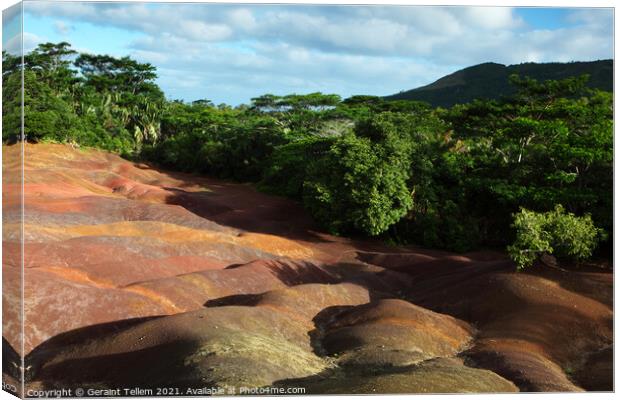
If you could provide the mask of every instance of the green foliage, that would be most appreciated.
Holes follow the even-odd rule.
[[[522,208],[519,212],[514,214],[514,222],[512,226],[516,229],[516,239],[507,249],[510,256],[517,265],[518,270],[529,267],[543,254],[547,254],[578,261],[589,258],[603,235],[603,230],[596,227],[589,215],[578,217],[571,213],[566,213],[562,205],[557,205],[553,211],[542,213],[533,212]]]
[[[164,105],[163,93],[153,81],[156,77],[155,68],[149,64],[141,64],[127,57],[117,59],[109,56],[79,55],[66,42],[56,43],[42,43],[24,57],[24,131],[26,140],[35,141],[75,142],[125,154],[138,151],[142,144],[157,141],[160,133],[159,119]],[[9,142],[14,141],[18,137],[21,123],[20,93],[21,77],[20,63],[17,57],[3,53],[3,64],[7,67],[3,74],[4,125],[3,140]]]
[[[119,59],[106,55],[79,54],[74,63],[84,77],[84,82],[86,86],[94,87],[97,92],[117,92],[128,95],[135,96],[144,95],[144,96],[156,98],[161,96],[161,91],[153,82],[156,78],[156,68],[150,64],[146,63],[140,63],[128,57],[124,57]]]
[[[252,99],[252,107],[256,110],[263,112],[297,112],[301,110],[311,110],[320,111],[334,107],[341,101],[340,96],[333,94],[325,94],[318,92],[307,94],[306,95],[292,94],[284,96],[278,96],[271,94],[266,94]]]
[[[24,134],[27,139],[36,141],[44,138],[59,141],[69,141],[79,134],[82,127],[81,122],[74,112],[69,104],[61,97],[55,96],[51,88],[43,81],[39,80],[35,73],[31,69],[24,72],[24,112],[25,116],[24,123]]]
[[[589,255],[593,247],[587,222],[613,233],[613,99],[611,93],[588,89],[587,77],[543,81],[509,76],[503,66],[485,65],[486,74],[458,74],[428,87],[427,93],[451,93],[461,80],[487,82],[502,78],[503,85],[513,84],[512,96],[496,100],[476,100],[447,109],[436,109],[421,101],[391,100],[375,96],[353,96],[342,101],[338,95],[320,93],[258,96],[250,104],[232,107],[202,99],[191,102],[167,101],[155,83],[156,67],[127,58],[75,53],[67,42],[42,44],[24,57],[24,91],[25,132],[27,140],[78,143],[145,159],[168,168],[258,184],[259,189],[300,200],[320,224],[337,234],[382,235],[386,241],[465,251],[482,246],[506,246],[517,235],[519,240],[511,248],[521,266],[532,262],[528,257],[546,252],[577,259]],[[3,142],[18,141],[21,125],[21,60],[3,52]],[[531,210],[514,223],[517,233],[510,230],[513,214],[521,208]],[[576,236],[562,236],[560,229],[572,229],[585,242],[579,247]],[[571,218],[553,210],[556,204],[564,204]],[[534,65],[523,65],[513,71],[539,72]],[[582,70],[584,66],[576,63],[565,70]],[[523,231],[525,224],[534,226],[531,231]],[[488,86],[475,89],[488,91]]]
[[[295,135],[300,136],[319,133],[323,121],[334,118],[330,113],[340,102],[340,96],[333,94],[324,94],[317,92],[304,95],[294,94],[283,96],[277,96],[272,94],[268,94],[252,99],[252,103],[249,112],[268,114],[277,120],[280,125],[287,131],[294,132]]]
[[[325,155],[335,141],[334,137],[323,137],[313,136],[279,146],[275,148],[268,165],[263,172],[262,180],[259,187],[264,191],[297,199],[302,199],[304,183],[308,174],[308,166],[313,163],[308,160],[317,160],[325,156]]]
[[[612,223],[612,176],[613,146],[611,94],[598,91],[588,91],[585,87],[585,78],[573,78],[562,81],[536,82],[532,80],[513,80],[520,88],[515,97],[501,101],[476,101],[470,104],[456,107],[445,113],[445,118],[451,122],[454,130],[450,155],[454,162],[462,167],[458,206],[474,224],[474,228],[480,235],[475,242],[499,245],[508,239],[506,233],[512,214],[522,207],[538,211],[550,210],[557,204],[562,204],[571,212],[578,214],[591,213],[597,226],[610,230]]]
[[[460,252],[470,250],[480,245],[480,234],[477,220],[471,216],[468,208],[474,206],[469,203],[466,193],[463,189],[463,184],[466,178],[465,172],[466,168],[461,159],[455,156],[454,149],[450,147],[451,143],[438,138],[430,139],[420,142],[415,151],[411,168],[412,173],[410,183],[412,189],[413,207],[406,217],[393,227],[391,233],[398,241],[406,243],[414,242],[429,247],[447,249]]]
[[[13,143],[20,139],[21,135],[21,110],[22,94],[21,90],[22,84],[21,73],[19,67],[19,59],[3,51],[3,58],[2,62],[3,70],[2,112],[2,142]]]
[[[274,148],[287,142],[287,134],[281,127],[276,120],[270,117],[260,117],[258,118],[252,118],[240,124],[233,127],[226,138],[222,139],[226,161],[225,173],[220,173],[220,176],[233,178],[237,180],[256,181],[260,179],[263,171],[266,167],[266,163]]]
[[[303,188],[304,204],[315,218],[335,233],[362,232],[369,235],[377,235],[383,232],[405,215],[412,205],[412,200],[407,186],[409,158],[409,146],[407,141],[398,136],[397,127],[386,117],[380,115],[372,119],[359,124],[355,130],[358,135],[348,134],[338,138],[324,156],[313,162],[309,168]]]
[[[187,171],[205,173],[224,178],[229,178],[241,181],[259,181],[265,169],[267,161],[276,147],[289,142],[288,132],[277,119],[269,115],[250,113],[244,113],[234,109],[218,108],[202,103],[187,104],[174,103],[165,111],[161,121],[162,139],[159,143],[145,148],[143,154],[149,159],[166,166]]]

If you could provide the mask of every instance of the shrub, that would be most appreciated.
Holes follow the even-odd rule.
[[[325,155],[309,165],[303,188],[303,203],[313,217],[334,234],[343,234],[357,232],[372,236],[382,233],[404,216],[412,207],[411,195],[407,186],[409,160],[405,142],[395,137],[391,137],[375,142],[366,137],[358,137],[352,134],[346,134],[336,140]]]
[[[554,211],[539,213],[521,208],[520,212],[514,214],[514,222],[512,226],[516,229],[516,241],[507,248],[510,256],[516,263],[519,270],[531,266],[538,258],[544,254],[554,255],[558,257],[579,261],[589,258],[600,240],[604,235],[604,231],[596,227],[589,214],[579,218],[571,213],[567,213],[561,205],[556,205]]]

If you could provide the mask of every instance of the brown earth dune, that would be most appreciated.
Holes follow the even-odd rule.
[[[25,371],[29,388],[177,387],[184,395],[186,388],[260,386],[304,387],[307,393],[418,393],[612,390],[613,322],[612,302],[613,276],[608,270],[565,270],[539,266],[518,274],[503,253],[487,251],[460,255],[411,247],[393,247],[376,241],[339,238],[321,232],[297,202],[257,192],[252,186],[161,170],[100,151],[53,144],[25,145],[24,209]],[[20,195],[18,146],[4,146],[3,185],[3,352],[14,357],[21,347],[19,336]],[[4,368],[8,381],[17,369]]]

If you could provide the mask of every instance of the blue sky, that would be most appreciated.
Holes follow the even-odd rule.
[[[319,91],[339,94],[345,97],[355,94],[385,95],[427,84],[451,72],[475,64],[490,61],[506,64],[527,62],[580,61],[613,58],[613,13],[611,9],[553,8],[374,6],[240,5],[129,3],[78,3],[26,2],[24,8],[24,46],[27,51],[42,42],[69,41],[77,51],[132,57],[158,66],[158,81],[168,98],[190,100],[203,98],[235,105],[249,102],[250,98],[266,93],[283,94]],[[19,24],[4,15],[4,49],[17,50],[19,41],[10,34],[18,31]]]

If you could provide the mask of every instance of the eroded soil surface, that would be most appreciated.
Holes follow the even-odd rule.
[[[485,252],[459,255],[410,247],[389,247],[378,242],[349,240],[321,233],[298,203],[257,192],[252,186],[163,171],[103,152],[50,144],[26,145],[24,197],[25,324],[26,375],[29,388],[112,387],[177,387],[185,394],[186,387],[304,387],[307,393],[418,393],[612,390],[612,273],[597,269],[565,271],[540,266],[518,274],[503,253]],[[4,352],[15,356],[21,347],[18,322],[19,264],[20,256],[18,147],[4,147],[3,214]]]

